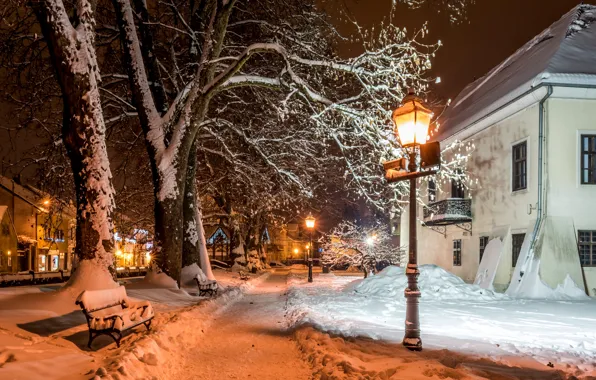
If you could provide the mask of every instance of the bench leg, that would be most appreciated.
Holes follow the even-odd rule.
[[[107,334],[112,337],[116,343],[118,348],[120,347],[120,342],[122,338],[122,334],[120,333],[115,332],[114,334],[110,333],[111,334]]]
[[[91,349],[92,342],[95,338],[96,336],[97,338],[97,335],[93,336],[93,334],[91,330],[89,330],[89,337],[88,348]]]
[[[150,328],[152,320],[150,320],[148,321],[143,323],[148,331],[150,330]]]

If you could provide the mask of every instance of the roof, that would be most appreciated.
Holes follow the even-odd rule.
[[[32,206],[43,212],[48,212],[41,205],[41,201],[45,198],[50,197],[50,194],[44,192],[30,185],[22,185],[13,180],[0,175],[0,187],[13,194],[28,203]],[[71,205],[63,201],[59,201],[66,207],[63,207],[62,212],[66,215],[72,218],[76,218],[76,209]]]
[[[517,98],[521,95],[543,84],[596,84],[596,23],[596,6],[580,4],[573,9],[481,78],[468,85],[457,97],[446,111],[437,134],[437,140],[445,140]]]

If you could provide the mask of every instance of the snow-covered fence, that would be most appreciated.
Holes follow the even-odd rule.
[[[56,283],[64,282],[70,278],[70,271],[61,271],[49,272],[35,272],[31,271],[27,272],[11,273],[0,274],[0,287],[4,287],[39,284]]]

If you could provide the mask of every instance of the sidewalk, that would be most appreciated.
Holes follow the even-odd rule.
[[[305,361],[290,333],[285,330],[284,311],[286,296],[288,270],[277,270],[270,277],[247,294],[243,299],[236,303],[214,321],[206,332],[204,341],[198,342],[195,347],[189,347],[182,361],[178,376],[174,377],[179,380],[204,379],[310,379],[313,371]]]

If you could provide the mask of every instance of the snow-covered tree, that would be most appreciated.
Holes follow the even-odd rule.
[[[98,85],[101,80],[95,50],[95,1],[79,0],[71,17],[61,0],[37,0],[30,3],[36,15],[47,45],[61,90],[63,103],[62,126],[62,139],[70,160],[75,185],[77,212],[76,243],[75,252],[79,260],[79,266],[70,281],[70,286],[87,289],[97,287],[109,286],[111,282],[113,235],[112,217],[114,206],[114,193],[112,185],[112,179],[105,142],[105,127]]]
[[[348,221],[343,221],[323,238],[323,245],[322,264],[330,266],[345,266],[358,268],[363,271],[365,278],[370,273],[376,271],[377,264],[384,261],[391,265],[399,265],[402,258],[402,250],[393,243],[387,228],[380,225],[369,227],[358,226]]]

